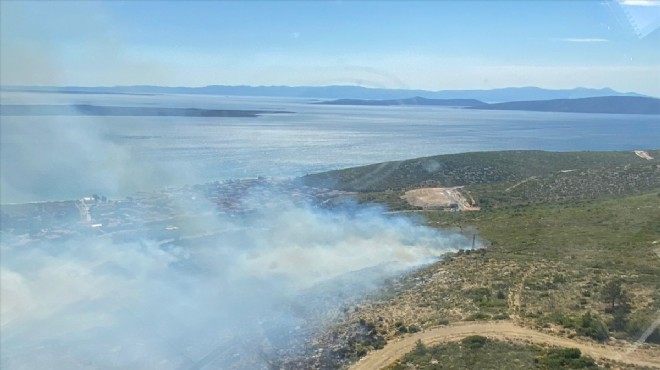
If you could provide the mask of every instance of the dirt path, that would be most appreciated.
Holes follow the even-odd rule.
[[[508,304],[510,308],[510,312],[514,322],[518,323],[522,320],[520,319],[521,309],[521,298],[524,290],[525,282],[529,275],[535,271],[535,267],[531,267],[531,268],[526,270],[526,271],[521,278],[520,284],[518,284],[517,288],[512,290],[511,291],[508,297]]]
[[[505,192],[508,192],[517,187],[525,183],[536,179],[536,176],[532,176],[518,182],[511,186],[505,189]]]
[[[602,345],[558,337],[515,325],[512,321],[501,321],[497,322],[462,322],[409,335],[397,341],[390,342],[381,350],[371,352],[349,369],[356,370],[374,370],[386,367],[412,350],[417,340],[421,340],[424,344],[429,345],[458,340],[470,335],[480,335],[495,339],[503,340],[507,339],[563,347],[577,348],[584,354],[596,359],[604,359],[618,361],[642,367],[660,368],[660,357],[657,350],[654,354],[647,350],[638,348],[634,351],[628,351],[626,347],[607,345]]]

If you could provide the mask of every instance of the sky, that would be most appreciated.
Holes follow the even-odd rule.
[[[140,85],[182,86],[230,85],[280,85],[303,86],[346,85],[394,88],[416,88],[434,90],[461,89],[485,89],[515,86],[537,86],[546,88],[605,87],[660,97],[660,1],[644,0],[600,1],[461,1],[387,2],[327,1],[245,1],[130,1],[4,1],[0,2],[0,85],[66,85],[89,86]]]

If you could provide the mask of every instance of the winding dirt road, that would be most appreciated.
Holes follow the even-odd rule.
[[[399,340],[390,342],[381,350],[373,351],[350,368],[352,370],[370,370],[381,369],[391,364],[413,349],[417,340],[421,340],[424,344],[429,345],[458,340],[470,335],[482,335],[493,339],[506,340],[506,339],[562,347],[578,348],[582,353],[596,359],[604,359],[617,361],[642,367],[660,368],[660,357],[657,351],[651,352],[641,348],[631,351],[626,347],[607,345],[602,345],[558,337],[515,325],[512,321],[499,321],[497,322],[462,322],[436,328],[406,336]]]

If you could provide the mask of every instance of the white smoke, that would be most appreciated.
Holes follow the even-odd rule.
[[[383,216],[382,209],[352,207],[340,210],[324,210],[279,199],[277,207],[265,207],[248,216],[199,216],[197,226],[218,233],[212,238],[197,242],[163,244],[144,238],[128,242],[113,242],[111,236],[81,237],[63,242],[37,242],[25,245],[2,241],[1,280],[2,368],[13,369],[55,368],[61,369],[108,368],[170,369],[179,368],[256,368],[266,366],[248,359],[261,351],[283,345],[272,332],[283,333],[284,337],[297,336],[296,329],[310,320],[290,308],[301,292],[313,292],[318,283],[332,284],[334,278],[342,277],[339,290],[348,295],[360,293],[350,291],[351,272],[380,266],[378,273],[354,278],[359,285],[377,287],[390,276],[421,265],[445,253],[470,245],[464,237],[416,225],[408,219]],[[327,305],[340,304],[338,297],[321,297]],[[302,301],[302,306],[313,311],[312,303]]]
[[[99,193],[111,196],[125,195],[138,190],[150,190],[159,188],[164,184],[175,183],[175,179],[186,176],[188,171],[184,168],[169,168],[165,166],[146,166],[141,159],[141,154],[135,152],[135,148],[115,138],[122,129],[121,121],[106,117],[87,117],[77,116],[72,108],[71,116],[52,116],[2,117],[2,131],[0,151],[0,166],[2,174],[0,178],[0,202],[5,203],[17,203],[38,200],[74,199],[84,194]]]

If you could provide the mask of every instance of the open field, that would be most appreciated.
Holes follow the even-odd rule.
[[[406,191],[402,197],[412,206],[424,209],[448,209],[466,211],[476,211],[480,208],[473,205],[473,200],[465,197],[460,191],[460,187],[455,187],[451,188],[424,188],[414,189]]]

